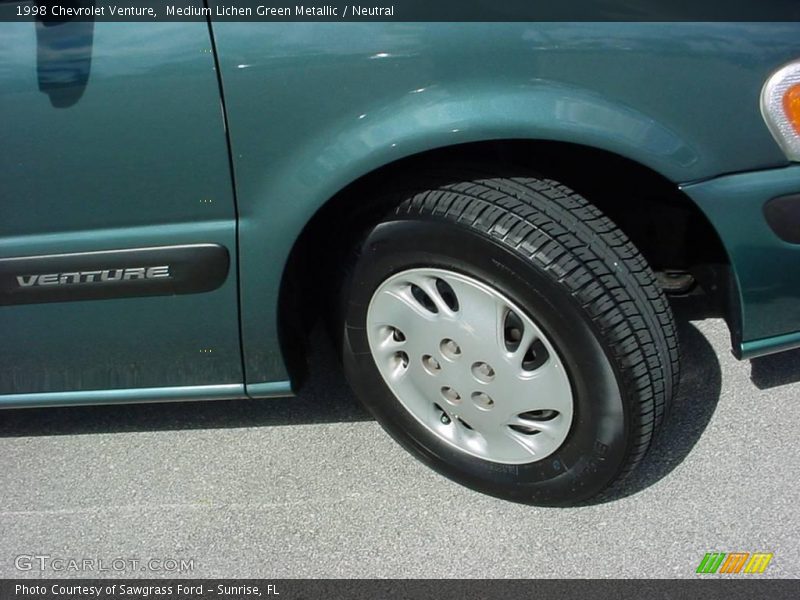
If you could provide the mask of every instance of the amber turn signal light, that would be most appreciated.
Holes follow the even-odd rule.
[[[789,122],[797,134],[800,135],[800,84],[795,84],[787,89],[784,94],[783,101],[783,106],[785,114]]]
[[[800,162],[800,59],[782,67],[772,74],[762,88],[761,101],[761,112],[769,129],[776,141],[780,146],[789,160]]]

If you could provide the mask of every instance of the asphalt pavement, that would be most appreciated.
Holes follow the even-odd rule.
[[[513,504],[469,491],[429,470],[401,450],[358,405],[340,375],[336,361],[325,346],[316,350],[311,381],[299,397],[292,399],[0,411],[0,577],[332,577],[476,578],[489,577],[691,577],[706,552],[772,552],[775,558],[761,577],[797,577],[800,563],[800,351],[740,363],[731,356],[727,329],[720,320],[694,320],[679,311],[684,376],[670,418],[644,464],[619,495],[602,503],[574,509],[539,508]]]

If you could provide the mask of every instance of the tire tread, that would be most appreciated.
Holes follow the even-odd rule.
[[[417,181],[417,190],[404,193],[405,199],[396,209],[396,215],[428,215],[453,221],[491,238],[521,254],[569,290],[570,294],[589,316],[611,355],[620,376],[623,393],[631,408],[630,433],[626,458],[615,480],[622,481],[643,459],[663,421],[676,385],[679,371],[678,339],[671,309],[648,264],[625,234],[597,208],[581,196],[559,182],[527,176],[504,177],[481,168],[461,168],[427,174]]]

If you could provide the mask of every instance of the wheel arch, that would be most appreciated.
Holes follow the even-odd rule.
[[[356,206],[371,201],[352,192],[367,189],[362,183],[379,181],[381,174],[404,168],[413,169],[434,157],[461,156],[465,148],[499,148],[502,156],[531,144],[569,149],[572,165],[588,160],[621,169],[623,177],[635,170],[638,181],[656,184],[665,191],[665,203],[687,207],[704,233],[712,231],[703,247],[722,248],[714,231],[675,185],[717,176],[732,169],[763,167],[774,163],[776,156],[759,152],[751,159],[732,161],[728,149],[683,111],[652,101],[650,90],[643,98],[592,80],[581,83],[537,77],[535,68],[518,73],[457,71],[445,74],[414,69],[373,88],[348,86],[346,77],[341,82],[348,102],[334,102],[331,107],[320,105],[317,98],[292,98],[294,112],[267,109],[268,89],[262,98],[246,94],[247,103],[229,103],[232,148],[239,214],[241,329],[247,387],[287,378],[286,362],[294,352],[286,343],[284,309],[285,269],[309,225],[346,197]],[[257,71],[247,70],[242,75],[253,76]],[[282,126],[269,129],[280,118]],[[320,114],[308,114],[309,107]]]
[[[298,314],[314,294],[307,294],[303,287],[310,282],[332,278],[326,287],[332,294],[337,288],[335,277],[339,265],[354,248],[365,229],[379,220],[389,207],[375,200],[391,189],[393,181],[413,176],[427,165],[446,163],[455,165],[461,162],[518,168],[520,173],[536,174],[559,181],[576,190],[610,216],[633,241],[655,270],[672,268],[691,270],[711,301],[706,306],[710,313],[724,316],[729,325],[734,346],[740,331],[740,316],[734,279],[730,275],[730,261],[718,234],[696,204],[672,181],[649,166],[604,148],[550,139],[493,139],[469,143],[448,145],[415,153],[379,166],[361,175],[343,187],[318,207],[295,240],[280,281],[278,331],[281,347],[294,387],[303,380],[306,370],[306,347],[299,341],[304,324],[298,325]],[[321,247],[325,249],[323,259],[319,256]]]

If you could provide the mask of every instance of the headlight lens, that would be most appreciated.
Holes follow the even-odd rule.
[[[800,61],[796,61],[781,68],[769,78],[762,89],[761,100],[761,112],[772,134],[788,158],[793,161],[800,161]]]

